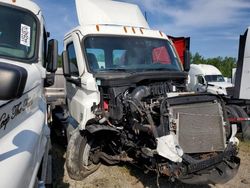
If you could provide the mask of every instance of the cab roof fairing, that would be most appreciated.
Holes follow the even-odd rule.
[[[30,11],[39,17],[40,14],[41,16],[41,10],[39,6],[31,0],[15,0],[17,1],[9,0],[1,0],[0,3],[4,3],[10,5],[10,6],[14,6],[22,8]]]
[[[83,26],[92,25],[114,25],[127,26],[143,28],[149,29],[149,26],[145,18],[140,9],[137,5],[128,3],[120,2],[109,0],[75,0],[79,25]]]

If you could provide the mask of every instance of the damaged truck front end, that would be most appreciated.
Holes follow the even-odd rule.
[[[146,169],[150,169],[158,174],[180,180],[185,183],[194,184],[213,184],[224,183],[232,179],[237,172],[241,160],[237,157],[238,151],[237,147],[238,141],[235,137],[236,131],[229,127],[223,102],[221,99],[214,95],[199,95],[184,93],[180,78],[169,81],[145,83],[141,85],[127,86],[120,87],[117,78],[113,87],[112,80],[102,80],[103,85],[100,85],[103,105],[102,112],[103,117],[99,119],[99,123],[105,120],[104,125],[116,130],[112,141],[105,141],[114,144],[112,148],[117,148],[116,155],[122,155],[133,160],[129,162],[138,162],[143,165]],[[113,164],[111,155],[107,155],[105,161]],[[92,130],[92,135],[101,130],[96,129],[96,132]],[[90,130],[91,124],[85,129]],[[113,138],[110,135],[109,139]],[[96,112],[98,115],[98,108]],[[126,159],[120,161],[126,161]]]
[[[127,162],[138,165],[159,175],[168,177],[172,180],[177,179],[185,183],[194,184],[221,184],[226,182],[233,178],[237,172],[240,164],[240,160],[237,156],[238,152],[238,140],[235,136],[238,128],[229,126],[223,101],[217,96],[209,94],[195,94],[185,92],[185,87],[186,73],[182,72],[156,71],[153,72],[121,73],[100,72],[95,74],[100,92],[100,104],[93,103],[91,110],[94,115],[87,123],[85,129],[80,131],[77,129],[73,132],[68,145],[66,165],[70,176],[75,179],[81,180],[98,169],[100,163],[103,163],[112,165]]]

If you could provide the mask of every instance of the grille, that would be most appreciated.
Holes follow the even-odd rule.
[[[177,135],[179,144],[182,148],[185,153],[197,153],[219,151],[223,151],[225,148],[225,141],[223,121],[223,115],[220,104],[216,102],[210,103],[203,103],[184,105],[172,106],[174,116],[178,119],[177,128]]]

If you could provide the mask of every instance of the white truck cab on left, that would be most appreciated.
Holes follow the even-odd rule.
[[[0,0],[0,178],[0,187],[25,187],[36,187],[39,183],[42,187],[45,183],[48,161],[48,155],[50,139],[49,140],[50,131],[47,124],[47,106],[44,91],[44,86],[49,86],[53,84],[53,74],[56,70],[57,58],[57,40],[51,40],[47,42],[48,34],[45,29],[44,20],[40,8],[33,2],[29,0]],[[49,78],[46,74],[51,73]]]

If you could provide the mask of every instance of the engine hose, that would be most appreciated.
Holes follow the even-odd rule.
[[[135,88],[131,94],[131,96],[132,98],[138,100],[136,101],[141,101],[142,99],[143,98],[149,96],[151,92],[150,93],[150,88],[145,86],[140,86],[136,88],[136,90]]]
[[[160,120],[160,125],[162,129],[164,135],[168,134],[169,132],[169,126],[165,126],[168,124],[167,119],[165,116],[165,113],[167,113],[166,104],[169,106],[167,99],[168,98],[164,98],[160,106],[160,117],[161,115]]]
[[[132,106],[135,108],[131,108],[132,113],[133,111],[138,110],[141,116],[142,114],[140,113],[142,113],[138,105],[141,106],[144,110],[146,114],[146,116],[148,121],[151,126],[152,133],[156,139],[158,137],[158,133],[152,117],[150,113],[150,111],[146,110],[141,103],[142,99],[149,96],[151,94],[150,87],[143,86],[139,86],[131,93],[131,97],[133,102],[130,103],[134,105]]]
[[[131,100],[127,100],[127,102],[131,103],[140,114],[142,116],[143,116],[143,112],[141,110],[136,104],[135,102]]]
[[[158,138],[159,136],[155,125],[154,124],[153,118],[152,117],[149,111],[146,111],[147,118],[150,125],[151,125],[151,129],[153,134],[155,138]]]

